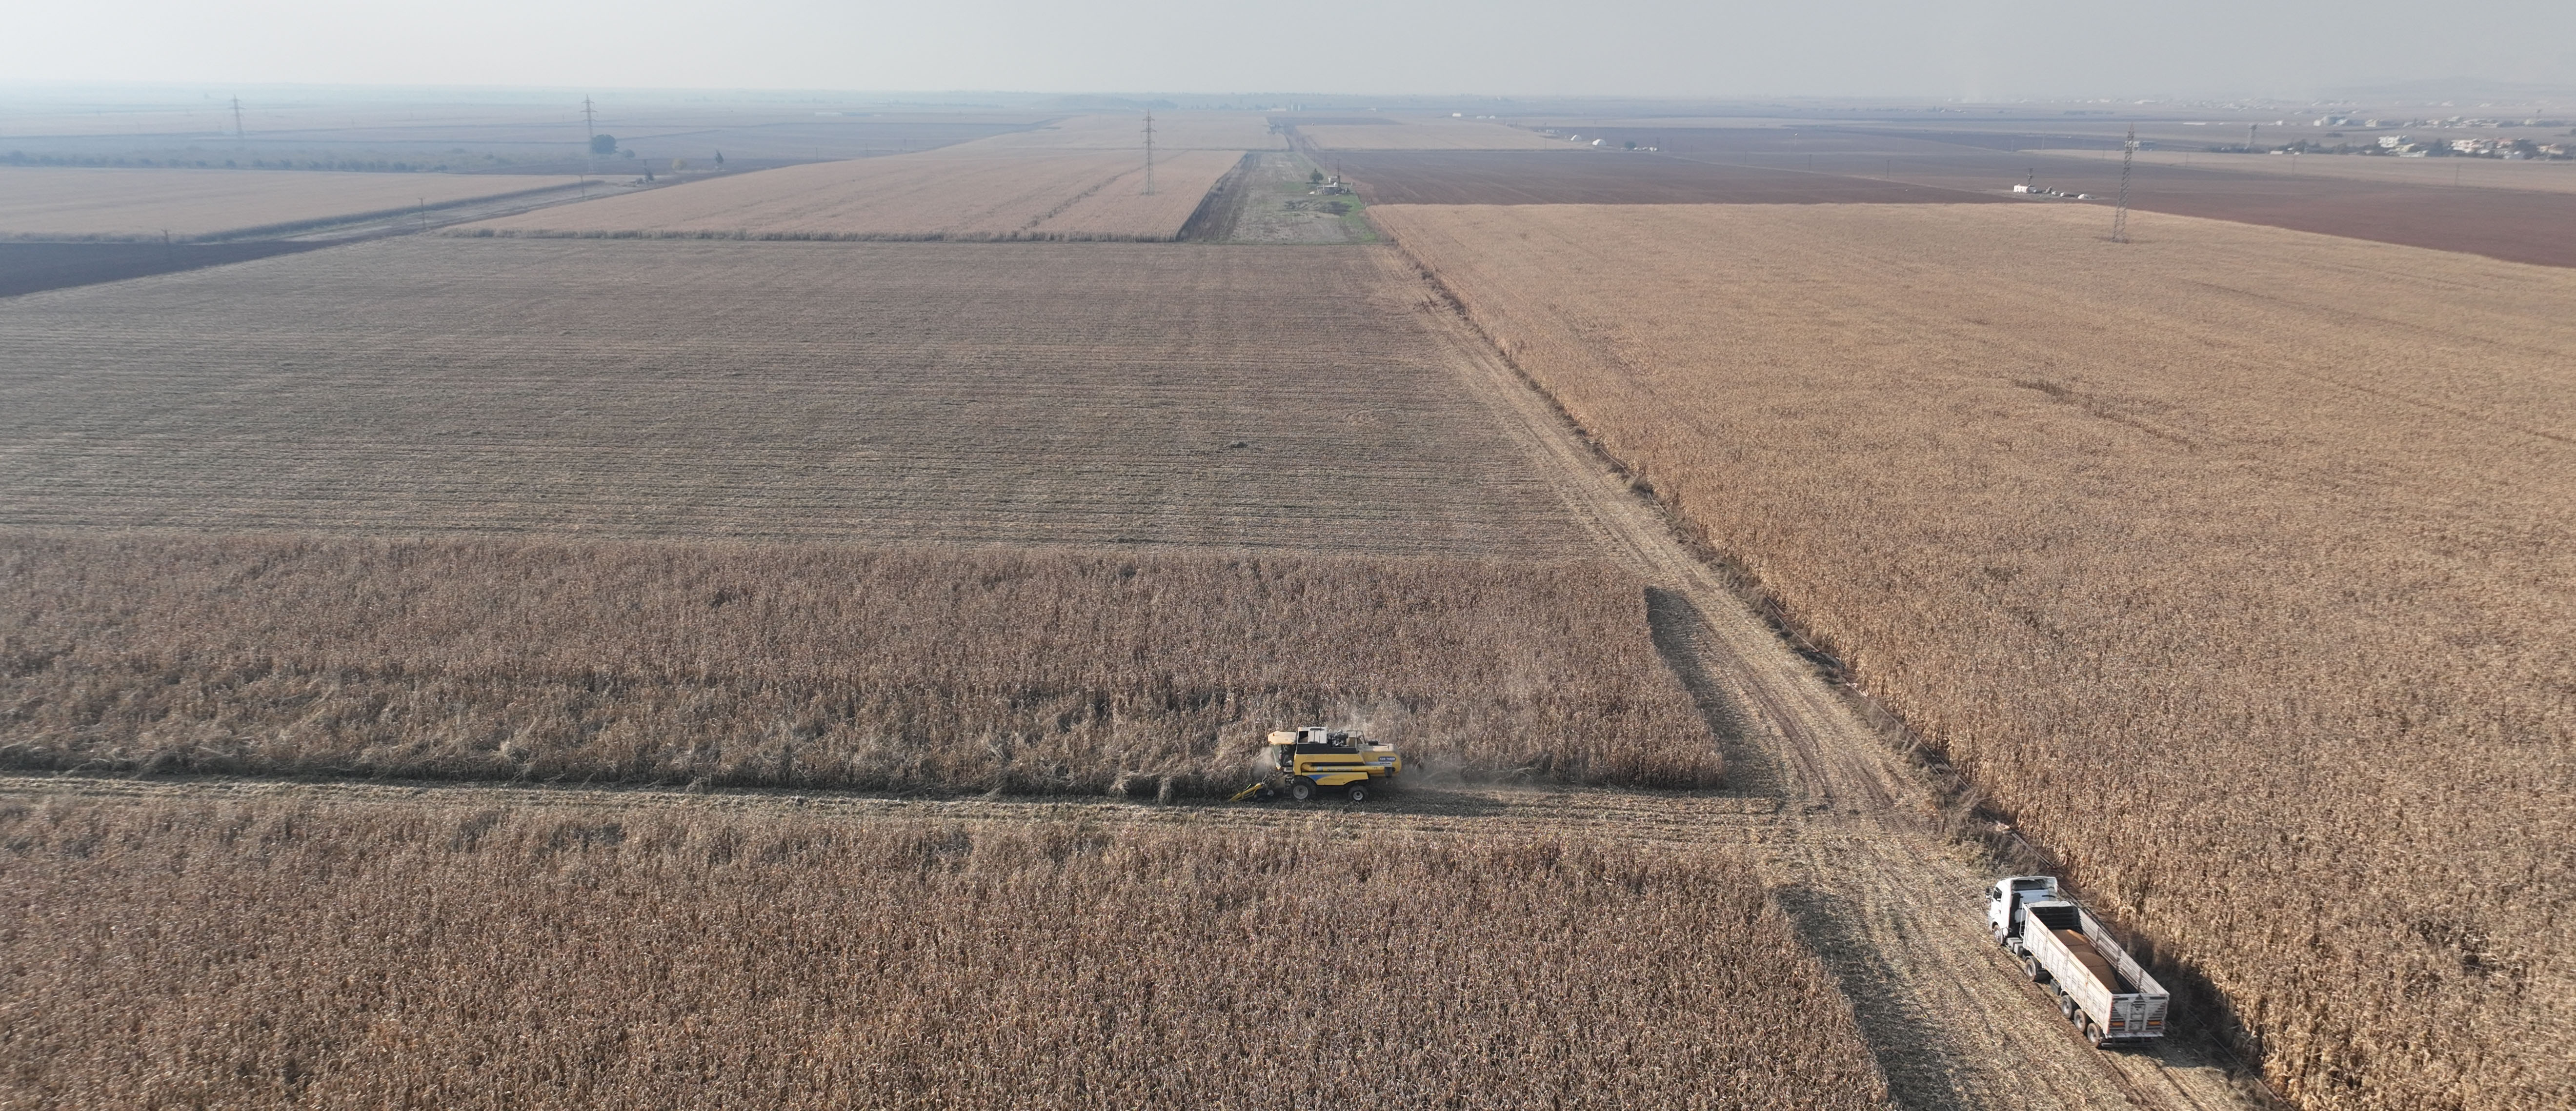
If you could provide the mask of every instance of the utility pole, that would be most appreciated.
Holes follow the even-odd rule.
[[[594,107],[591,98],[586,94],[583,107],[586,135],[585,152],[586,166],[590,172],[595,172],[596,149],[595,145],[596,135]]]
[[[2260,124],[2249,124],[2249,132],[2246,147],[2246,153],[2255,153],[2256,136]]]
[[[1154,195],[1153,172],[1153,144],[1154,130],[1151,109],[1146,109],[1143,130],[1145,154],[1145,178],[1144,195]]]
[[[2129,126],[2123,149],[2122,167],[2117,204],[2111,238],[2114,243],[2129,243],[2125,228],[2131,172],[2135,153],[2138,148],[2134,124]]]
[[[243,117],[241,105],[237,95],[231,98],[231,106],[236,122],[236,140],[246,137],[246,132],[243,125]]]

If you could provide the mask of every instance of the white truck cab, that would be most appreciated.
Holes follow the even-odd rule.
[[[1989,890],[1989,924],[1994,940],[2000,944],[2005,942],[2017,932],[2017,927],[2026,915],[2023,901],[2057,900],[2060,896],[2057,878],[2049,876],[2013,876],[1998,880]]]

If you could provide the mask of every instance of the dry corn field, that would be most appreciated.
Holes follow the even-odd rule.
[[[2165,150],[2137,152],[2136,159],[2140,164],[2293,177],[2375,181],[2443,187],[2451,186],[2549,192],[2576,192],[2576,164],[2476,158],[2417,159],[2383,156],[2230,154]],[[2047,150],[2018,152],[2060,158],[2119,162],[2120,151]]]
[[[1422,326],[1386,252],[1092,244],[883,244],[411,239],[1,301],[0,525],[355,532],[484,532],[576,537],[1155,544],[1508,558],[1582,555],[1559,495],[1532,471],[1483,405],[1456,389],[1455,350]]]
[[[1384,124],[1313,124],[1296,126],[1297,135],[1322,150],[1524,150],[1568,148],[1568,142],[1543,136],[1535,132],[1492,122],[1435,120],[1431,121],[1392,120]]]
[[[1865,687],[1969,769],[1991,808],[2063,855],[2098,904],[2225,992],[2277,1087],[2303,1107],[2500,1109],[2576,1105],[2576,1058],[2555,1031],[2576,1020],[2576,811],[2576,656],[2571,656],[2576,539],[2576,272],[2256,227],[2137,213],[2131,246],[2107,243],[2102,212],[2005,206],[1602,207],[1371,209],[1513,359]]]
[[[570,185],[572,178],[531,176],[238,170],[0,167],[0,238],[91,239],[159,239],[165,234],[183,240],[333,218],[345,218]]]
[[[1146,172],[1141,150],[1114,152],[996,149],[979,142],[915,154],[792,166],[725,176],[463,225],[447,234],[467,235],[862,240],[1082,240],[1161,241],[1176,239],[1209,190],[1241,159],[1240,153],[1220,150],[1183,150],[1160,157],[1153,169],[1155,192],[1144,192]]]
[[[127,537],[80,534],[0,539],[0,761],[22,768],[621,782],[880,790],[1205,796],[1243,787],[1266,732],[1321,721],[1360,726],[1405,746],[1416,780],[1509,778],[1674,787],[1714,786],[1721,776],[1716,737],[1649,639],[1643,586],[1603,566],[1451,561],[1145,556],[1036,550],[864,550],[818,545],[735,546]]]
[[[0,804],[0,878],[12,968],[0,985],[0,1050],[14,1103],[73,1106],[577,1107],[720,1106],[965,1108],[1138,1107],[1879,1107],[1887,1104],[1847,1009],[1738,856],[1723,849],[1586,839],[1122,827],[1080,822],[864,821],[456,806],[76,802],[58,799]]]

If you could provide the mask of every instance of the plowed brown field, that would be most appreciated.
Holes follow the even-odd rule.
[[[2063,853],[2103,910],[2141,929],[2159,963],[2222,989],[2270,1076],[2308,1107],[2560,1107],[2576,1100],[2567,1048],[2526,1032],[2576,1022],[2576,936],[2560,911],[2576,889],[2568,793],[2576,778],[2567,622],[2576,548],[2576,335],[2563,320],[2576,280],[2558,270],[2212,221],[2136,215],[2132,246],[2102,242],[2095,210],[2028,206],[1373,208],[1492,338],[1715,551],[1736,562],[1865,687],[1970,768],[1992,808]]]
[[[1272,132],[1267,118],[1259,113],[1213,111],[1157,111],[1153,122],[1155,147],[1160,151],[1210,150],[1217,151],[1281,150],[1288,145],[1283,137]],[[1056,119],[1027,130],[993,136],[970,145],[976,150],[1107,150],[1141,154],[1144,141],[1144,114],[1136,113],[1078,115]]]
[[[1483,121],[1434,121],[1389,120],[1375,125],[1296,124],[1296,134],[1318,148],[1326,150],[1536,150],[1572,147],[1569,141],[1549,138],[1521,128]]]
[[[2497,189],[2576,194],[2576,163],[2470,158],[2408,158],[2379,156],[2237,154],[2152,150],[2136,152],[2135,164],[2313,180],[2339,179],[2383,182],[2441,189],[2458,188]],[[2119,151],[2060,150],[2022,151],[2016,155],[2040,154],[2052,160],[2082,160],[2116,167],[2121,156]]]
[[[978,245],[434,239],[377,243],[0,302],[0,347],[12,352],[0,398],[0,524],[249,530],[542,533],[557,537],[1118,543],[1553,559],[1583,550],[1557,494],[1528,468],[1479,402],[1457,396],[1454,361],[1407,311],[1412,291],[1386,283],[1381,252],[1085,244]]]
[[[0,167],[0,237],[75,239],[158,239],[164,234],[181,239],[412,208],[569,185],[567,177],[240,170]]]
[[[2400,180],[2402,168],[2331,173],[2243,172],[2241,158],[2271,158],[2273,167],[2288,157],[2163,153],[2163,159],[2139,162],[2132,176],[2130,198],[2133,209],[2262,225],[2553,266],[2576,266],[2576,196],[2553,189],[2484,187],[2515,177],[2519,166],[2550,174],[2576,167],[2481,161],[2436,170],[2431,179]],[[2026,181],[2096,198],[2084,203],[2107,230],[2121,175],[2119,162],[2096,149],[2066,155],[2012,149],[2030,145],[2038,136],[1961,132],[1760,127],[1718,128],[1643,126],[1602,129],[1603,134],[1660,146],[1677,157],[1759,170],[1957,190],[2007,199],[2009,186]],[[2347,160],[2369,165],[2402,160],[2355,157]],[[2457,171],[2464,185],[2455,188],[2441,174]],[[2059,206],[2078,202],[2043,200],[2019,202]],[[1520,203],[1517,198],[1490,198],[1481,203]],[[1827,194],[1835,187],[1819,182],[1814,191]]]

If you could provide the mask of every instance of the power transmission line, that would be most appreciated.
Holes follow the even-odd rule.
[[[1151,109],[1146,109],[1144,123],[1145,171],[1145,182],[1144,193],[1149,196],[1154,194],[1153,173],[1153,142],[1154,130]]]
[[[2131,174],[2134,157],[2138,147],[2133,123],[2128,129],[2123,149],[2122,167],[2117,204],[2111,238],[2113,242],[2122,243],[2129,242],[2125,229]]]

